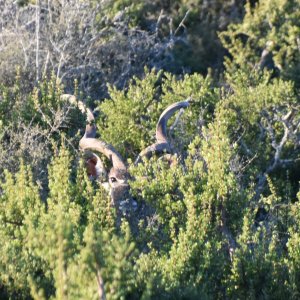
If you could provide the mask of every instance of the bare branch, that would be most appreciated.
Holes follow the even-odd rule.
[[[97,276],[96,276],[98,288],[98,292],[99,300],[106,300],[105,288],[104,287],[104,282],[99,269],[97,269]]]
[[[39,62],[40,43],[40,1],[38,0],[36,0],[36,82],[38,82],[40,78],[39,69],[40,69]]]
[[[225,209],[223,205],[222,204],[220,209],[221,211],[221,224],[220,229],[222,233],[228,242],[228,252],[231,260],[232,262],[232,256],[233,256],[235,251],[238,246],[236,241],[232,233],[228,227],[227,224],[227,218]]]
[[[272,159],[267,167],[263,173],[258,176],[258,181],[254,198],[258,199],[264,187],[267,180],[267,176],[278,167],[283,167],[291,163],[295,162],[295,159],[287,158],[281,158],[284,147],[289,140],[295,139],[295,147],[299,147],[299,136],[295,136],[299,128],[299,123],[296,125],[294,125],[294,120],[296,116],[296,112],[299,112],[299,108],[294,107],[289,109],[287,113],[283,114],[283,108],[275,107],[271,110],[274,115],[272,116],[265,110],[262,111],[263,118],[266,122],[266,126],[263,127],[262,123],[260,123],[263,128],[267,133],[271,140],[271,147],[275,150]],[[276,136],[275,127],[276,122],[280,122],[283,128],[283,133],[279,141],[277,141],[278,137]]]
[[[186,27],[184,23],[186,20],[190,12],[190,10],[188,10],[178,26],[174,33],[174,36],[176,36],[180,29],[181,28],[183,27],[185,29]]]

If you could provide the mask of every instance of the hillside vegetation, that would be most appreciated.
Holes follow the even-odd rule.
[[[215,0],[136,1],[122,0],[85,1],[77,0],[7,0],[0,3],[0,299],[278,299],[300,299],[300,293],[300,60],[300,0]],[[86,170],[86,154],[79,150],[79,142],[85,132],[86,117],[79,108],[81,101],[94,112],[98,138],[113,146],[124,159],[128,173],[128,192],[121,205],[132,205],[129,210],[112,203],[113,195],[100,180],[92,180]],[[155,136],[156,124],[163,111],[172,104],[189,99],[189,106],[172,117],[168,124],[168,136],[172,149],[171,155],[143,157],[140,163],[134,162],[142,150],[156,142]],[[114,162],[97,152],[108,171]],[[75,95],[78,104],[66,100],[65,93]]]

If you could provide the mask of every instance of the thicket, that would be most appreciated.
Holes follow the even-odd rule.
[[[1,4],[0,75],[0,295],[2,299],[298,299],[300,295],[300,207],[299,176],[300,115],[299,110],[300,12],[299,1],[282,0],[238,2],[232,1],[80,1],[42,1],[8,1]],[[146,215],[134,215],[134,223],[124,216],[120,225],[117,221],[117,208],[111,206],[109,195],[102,185],[89,179],[77,144],[85,128],[85,117],[77,108],[59,96],[69,90],[95,110],[99,138],[114,146],[127,161],[130,174],[130,194],[139,207],[149,207]],[[170,120],[169,138],[175,150],[176,163],[170,165],[164,160],[154,157],[135,166],[134,161],[141,150],[155,141],[155,125],[161,113],[168,105],[189,98],[190,105],[179,118]]]

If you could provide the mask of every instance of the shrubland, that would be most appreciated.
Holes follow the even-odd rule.
[[[0,175],[0,294],[3,299],[263,299],[299,299],[300,258],[299,169],[300,122],[299,105],[299,13],[297,1],[249,1],[243,6],[232,1],[172,1],[144,2],[122,1],[17,2],[19,6],[8,1],[1,13],[3,29],[1,35],[11,39],[13,34],[25,34],[18,47],[12,48],[8,40],[1,39],[3,60],[0,66]],[[85,117],[77,107],[63,100],[61,95],[70,91],[95,111],[98,138],[114,146],[126,160],[130,174],[130,195],[140,207],[148,208],[143,216],[136,214],[134,223],[125,215],[117,222],[118,208],[112,206],[109,195],[102,185],[88,177],[78,143],[84,132]],[[155,141],[155,125],[162,111],[169,105],[188,98],[191,105],[182,113],[169,121],[169,137],[174,150],[172,163],[154,156],[135,165],[134,161],[141,150]],[[14,12],[19,16],[15,29],[9,15]],[[171,31],[170,19],[179,31]],[[102,156],[105,165],[110,168],[110,162]],[[178,53],[178,45],[183,45],[182,52]],[[40,23],[37,37],[37,17]]]

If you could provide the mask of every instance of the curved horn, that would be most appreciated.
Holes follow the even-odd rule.
[[[169,119],[174,113],[175,112],[180,109],[185,108],[189,106],[189,102],[186,100],[187,101],[178,102],[171,105],[165,109],[161,115],[157,124],[156,131],[156,137],[157,143],[163,142],[167,142],[167,123]]]
[[[86,137],[86,133],[82,138],[79,143],[80,149],[85,150],[97,151],[105,155],[112,163],[114,168],[117,169],[126,171],[126,166],[122,159],[121,155],[120,155],[114,147],[102,141],[95,138],[92,138]]]
[[[83,114],[86,114],[87,118],[87,123],[84,136],[80,139],[79,145],[80,149],[86,151],[86,150],[95,151],[99,152],[105,155],[112,163],[114,168],[121,170],[126,170],[126,166],[122,159],[121,155],[117,151],[114,147],[100,140],[95,138],[96,132],[95,119],[92,111],[88,108],[85,105],[82,101],[77,101],[76,96],[65,94],[60,96],[62,100],[66,100],[75,105],[80,109]]]
[[[88,138],[95,138],[96,134],[96,132],[95,119],[93,113],[90,108],[87,108],[83,102],[79,100],[78,101],[74,95],[66,94],[64,94],[60,96],[60,99],[64,101],[67,101],[75,106],[77,106],[84,115],[86,114],[86,120],[87,122],[85,132],[85,137]]]
[[[156,143],[153,144],[144,149],[139,155],[134,164],[138,164],[141,160],[143,156],[144,157],[150,158],[151,157],[153,153],[158,154],[165,152],[171,153],[172,148],[168,141],[167,136],[167,123],[170,117],[178,110],[185,108],[189,106],[189,104],[188,100],[184,101],[183,101],[175,103],[169,106],[164,110],[159,119],[156,128]]]

